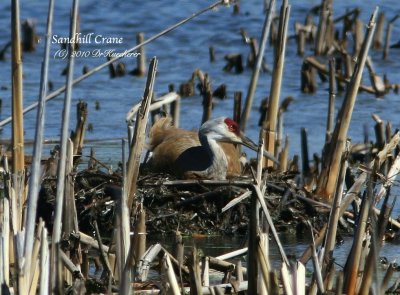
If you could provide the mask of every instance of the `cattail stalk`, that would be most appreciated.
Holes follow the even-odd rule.
[[[269,6],[268,12],[265,18],[262,33],[260,44],[260,48],[257,56],[256,65],[253,70],[251,79],[246,98],[244,109],[241,118],[241,130],[245,131],[248,119],[250,115],[252,104],[253,106],[253,100],[258,81],[259,73],[261,69],[267,39],[268,39],[270,29],[273,16],[273,13],[275,5],[275,0],[271,0]]]
[[[339,172],[340,158],[343,152],[346,143],[347,135],[358,91],[359,86],[361,82],[362,74],[368,53],[369,48],[371,44],[375,26],[375,20],[378,9],[377,7],[370,19],[368,27],[368,31],[364,40],[361,52],[360,51],[359,62],[354,72],[346,93],[341,110],[338,116],[337,124],[335,128],[329,148],[329,153],[327,157],[326,165],[322,171],[318,182],[317,195],[321,196],[327,199],[332,198]]]
[[[273,74],[271,83],[269,104],[263,127],[267,130],[266,135],[266,150],[272,154],[275,154],[275,145],[277,121],[279,106],[279,102],[285,57],[285,53],[287,37],[287,32],[290,10],[287,0],[285,0],[281,7],[278,36],[278,43],[276,47]],[[265,165],[269,167],[273,166],[273,162],[269,159]]]

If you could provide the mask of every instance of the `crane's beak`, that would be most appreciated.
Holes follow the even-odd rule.
[[[238,136],[238,140],[233,140],[230,142],[241,144],[257,152],[258,152],[258,145],[255,144],[251,139],[246,136],[241,132]],[[265,157],[277,164],[279,167],[280,163],[279,160],[270,153],[268,151],[264,150],[263,153],[264,157]]]

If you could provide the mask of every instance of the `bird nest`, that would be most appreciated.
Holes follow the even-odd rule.
[[[248,184],[252,183],[251,178],[239,178],[221,182],[203,181],[185,181],[174,179],[171,175],[163,174],[146,173],[139,176],[136,203],[142,202],[146,211],[146,226],[148,234],[167,234],[172,233],[179,229],[184,235],[245,235],[248,229],[249,219],[251,215],[250,208],[251,195]],[[88,169],[76,173],[74,187],[78,221],[80,230],[90,235],[94,234],[94,220],[96,220],[103,237],[110,237],[115,226],[114,222],[118,200],[121,194],[122,177],[120,171],[106,171],[102,169]],[[326,214],[319,214],[315,207],[306,202],[290,196],[301,193],[293,183],[293,175],[288,174],[270,175],[265,193],[265,199],[276,228],[280,231],[295,231],[299,234],[309,232],[306,227],[309,220],[317,228],[327,220]],[[45,220],[47,225],[51,228],[56,190],[56,181],[50,178],[44,180],[40,194],[38,215]]]

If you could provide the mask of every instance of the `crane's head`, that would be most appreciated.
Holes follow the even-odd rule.
[[[256,151],[258,150],[258,146],[249,138],[241,131],[239,125],[233,120],[229,118],[225,117],[220,117],[218,118],[209,120],[202,125],[199,131],[199,136],[206,136],[207,138],[222,142],[227,142],[241,144]],[[279,165],[279,161],[272,155],[266,151],[264,151],[264,156],[275,162]]]

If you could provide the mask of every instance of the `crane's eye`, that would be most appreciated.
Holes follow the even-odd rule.
[[[239,132],[239,127],[236,122],[229,118],[227,118],[226,117],[225,122],[228,128],[228,130],[236,134],[240,133]]]

